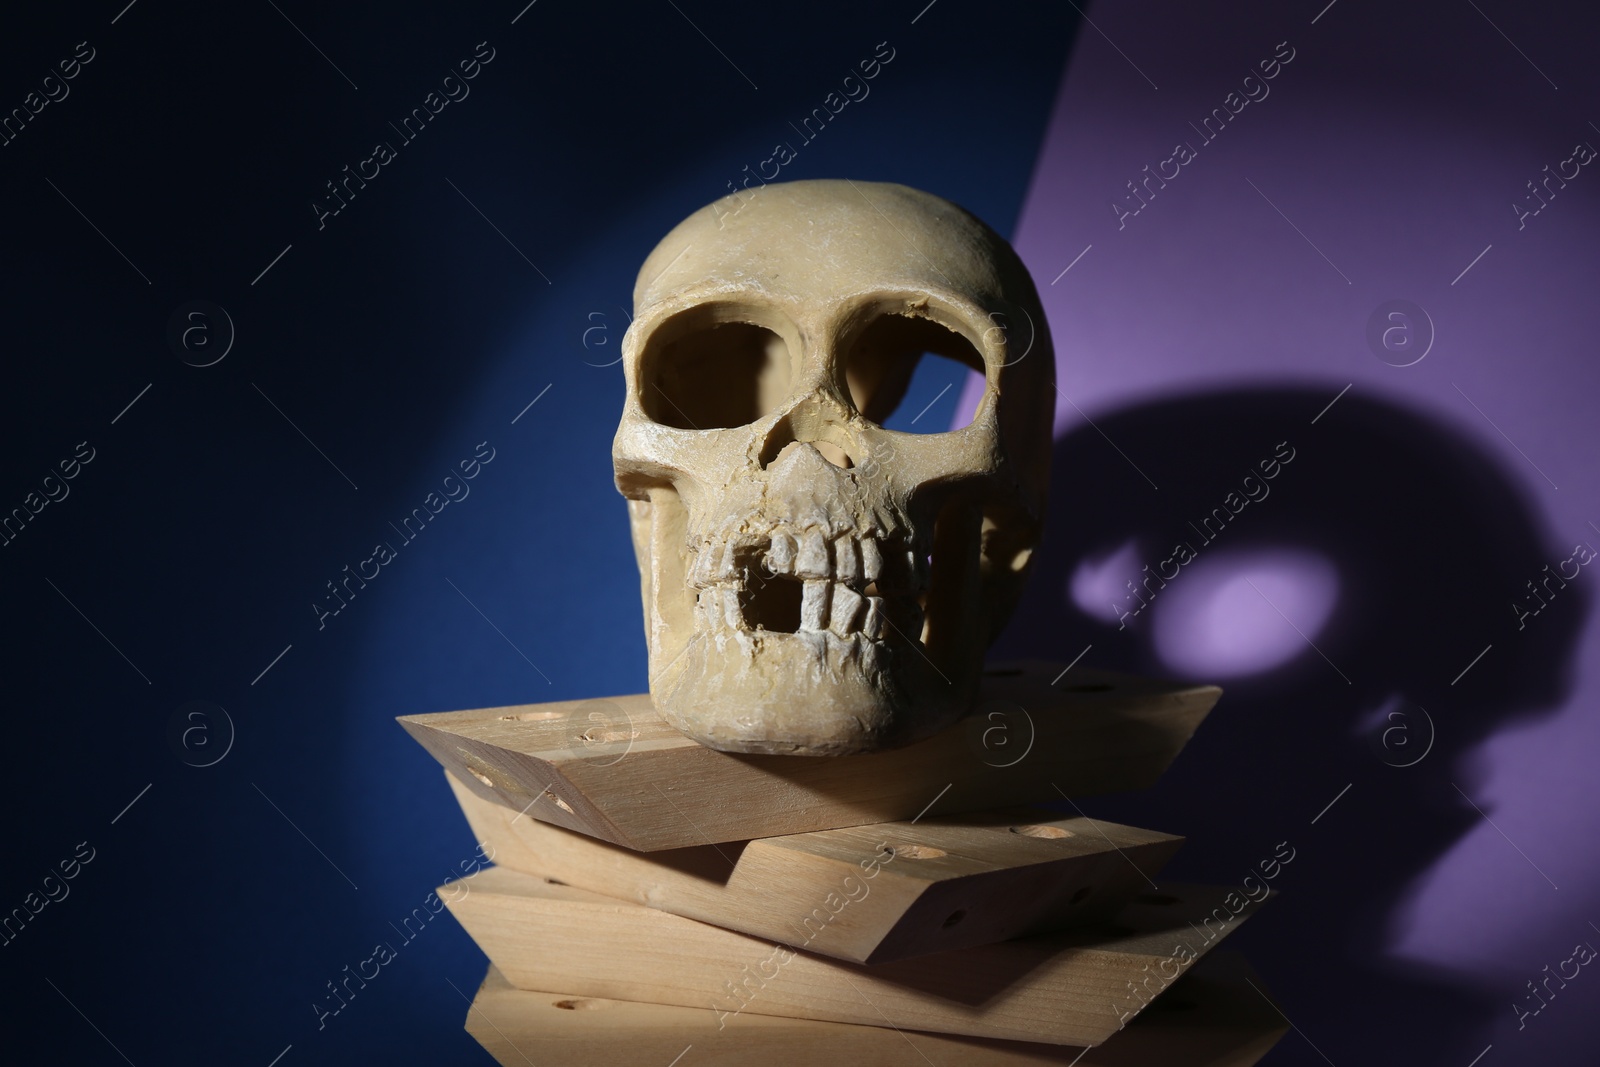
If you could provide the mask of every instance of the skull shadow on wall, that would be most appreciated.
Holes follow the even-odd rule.
[[[1223,698],[1174,765],[1147,791],[1093,800],[1090,814],[1186,835],[1191,841],[1167,869],[1176,878],[1234,883],[1284,838],[1299,855],[1280,880],[1271,924],[1242,930],[1238,942],[1310,1034],[1350,1033],[1353,1048],[1375,1038],[1370,1028],[1349,1029],[1350,1019],[1385,1020],[1402,1007],[1407,1024],[1384,1027],[1385,1062],[1448,1062],[1447,1044],[1469,1061],[1489,1038],[1462,1022],[1508,1009],[1472,977],[1394,955],[1422,875],[1483,818],[1462,793],[1495,814],[1480,792],[1475,750],[1496,731],[1564,705],[1589,601],[1584,580],[1547,580],[1584,531],[1546,531],[1530,494],[1475,442],[1418,411],[1351,391],[1312,425],[1336,389],[1283,387],[1211,392],[1137,404],[1078,423],[1055,444],[1051,513],[1033,578],[994,654],[1066,661],[1092,643],[1086,664],[1222,684]],[[1523,618],[1511,606],[1536,607],[1528,581],[1537,581],[1547,606]],[[1571,842],[1518,840],[1529,851],[1570,849]],[[1507,844],[1506,863],[1524,862]],[[1337,1063],[1339,1049],[1318,1039]]]

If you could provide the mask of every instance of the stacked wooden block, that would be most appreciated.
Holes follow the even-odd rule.
[[[1154,883],[1179,837],[1023,805],[1147,786],[1166,768],[1216,700],[1219,692],[1076,669],[1062,685],[1059,666],[1028,663],[990,669],[978,717],[903,750],[831,759],[723,754],[697,745],[660,721],[645,696],[404,717],[401,724],[443,764],[466,817],[496,865],[439,891],[492,962],[466,1026],[501,1064],[748,1063],[754,1055],[780,1065],[909,1064],[1253,1065],[1288,1027],[1240,960],[1208,952],[1254,910],[1225,907],[1226,888]]]

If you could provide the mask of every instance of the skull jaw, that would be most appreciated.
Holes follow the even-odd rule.
[[[772,633],[757,631],[718,635],[697,633],[670,666],[651,677],[651,692],[658,710],[667,722],[701,744],[725,752],[778,755],[837,756],[896,747],[919,740],[954,722],[970,708],[978,670],[939,672],[910,645],[892,645],[857,634],[842,638],[830,632]]]

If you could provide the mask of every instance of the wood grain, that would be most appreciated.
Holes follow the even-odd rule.
[[[1075,667],[1063,677],[1060,664],[1027,663],[990,666],[975,714],[937,736],[901,749],[844,757],[758,756],[724,753],[701,746],[662,722],[646,694],[401,717],[399,721],[437,760],[481,796],[550,823],[637,850],[654,851],[973,811],[1149,786],[1167,767],[1220,696],[1219,688],[1148,680]]]
[[[1183,841],[1171,835],[1039,809],[1017,809],[821,831],[753,841],[640,853],[541,822],[479,796],[453,775],[446,774],[476,837],[498,865],[759,937],[805,946],[808,951],[857,962],[878,963],[1102,921],[1147,885]],[[816,933],[802,923],[831,892],[862,896]]]
[[[1210,887],[1170,886],[1127,904],[1110,927],[1040,935],[869,967],[823,957],[496,866],[441,888],[439,895],[499,970],[518,988],[569,990],[573,995],[713,1009],[721,1019],[752,1013],[1057,1044],[1098,1045],[1250,915],[1255,906],[1239,897],[1236,915],[1224,901],[1237,895]],[[824,913],[848,911],[847,903],[824,904]]]
[[[1290,1028],[1262,991],[1263,984],[1235,953],[1223,952],[1206,958],[1124,1029],[1095,1048],[978,1039],[745,1013],[720,1025],[710,1009],[637,1003],[517,989],[492,965],[467,1014],[466,1029],[504,1067],[613,1067],[622,1063],[690,1067],[892,1067],[1253,1067]]]

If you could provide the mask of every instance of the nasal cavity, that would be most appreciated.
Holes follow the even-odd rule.
[[[746,571],[738,599],[743,622],[747,629],[762,629],[770,632],[795,633],[800,629],[804,586],[802,582],[787,575],[769,575],[761,570]]]
[[[791,417],[787,416],[778,421],[769,433],[760,455],[760,465],[763,470],[767,469],[783,456],[804,444],[809,444],[830,464],[843,469],[851,469],[854,465],[850,456],[842,447],[828,440],[810,439],[810,435],[798,436]]]

